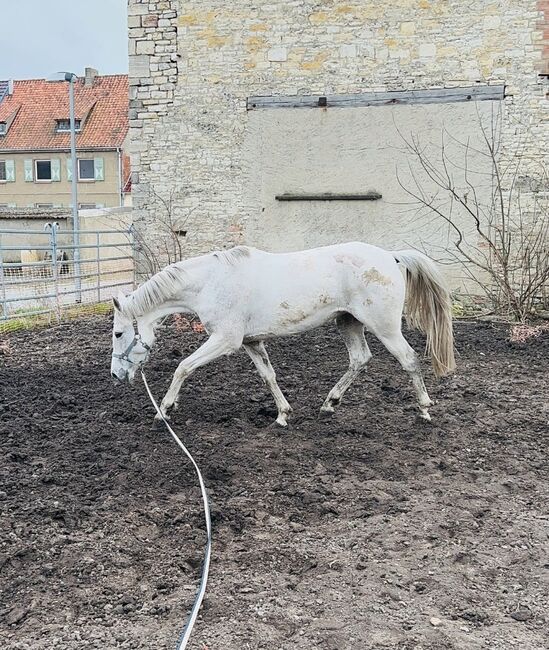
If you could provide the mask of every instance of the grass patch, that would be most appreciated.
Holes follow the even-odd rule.
[[[6,334],[28,329],[38,328],[48,326],[54,323],[73,320],[83,316],[96,315],[104,315],[112,312],[112,304],[110,300],[102,303],[86,304],[76,305],[62,309],[59,320],[53,312],[43,313],[33,313],[40,312],[40,308],[25,309],[23,308],[19,309],[14,312],[16,316],[4,321],[0,321],[0,334]]]

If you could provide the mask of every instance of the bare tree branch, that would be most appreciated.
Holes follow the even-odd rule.
[[[412,157],[425,180],[421,180],[408,158],[408,171],[411,182],[405,184],[397,173],[397,182],[419,207],[416,218],[431,222],[439,220],[448,225],[452,248],[444,250],[446,257],[442,263],[449,263],[448,259],[461,265],[467,278],[481,288],[482,292],[491,302],[495,313],[509,315],[521,322],[529,317],[537,301],[546,301],[549,290],[549,190],[547,166],[524,154],[528,131],[522,127],[516,150],[502,152],[501,145],[501,113],[493,110],[490,124],[486,127],[478,113],[481,137],[480,144],[473,148],[468,139],[463,141],[442,130],[438,157],[431,154],[432,149],[422,144],[416,136],[405,137],[398,131],[404,146],[404,151]],[[481,187],[471,178],[471,155],[484,157],[489,161],[491,183],[489,202],[481,203]],[[454,148],[461,149],[463,164],[456,164],[447,146],[448,139]],[[470,231],[476,233],[478,239],[475,246],[467,244],[465,233]],[[474,170],[475,177],[487,173]],[[545,189],[545,194],[535,194],[540,189]],[[486,277],[479,276],[478,271],[484,272]],[[432,218],[426,217],[426,211],[432,214]]]

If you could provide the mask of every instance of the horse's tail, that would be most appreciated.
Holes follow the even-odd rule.
[[[427,350],[431,355],[434,372],[438,376],[445,375],[455,370],[454,344],[450,293],[446,287],[441,274],[436,264],[424,254],[414,250],[392,252],[395,260],[406,268],[407,288],[407,297],[406,318],[409,326],[414,327],[425,333],[427,338]]]

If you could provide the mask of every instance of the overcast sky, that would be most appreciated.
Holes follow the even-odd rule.
[[[128,73],[127,46],[127,0],[0,0],[0,79],[46,78],[59,70],[72,71],[81,77],[86,66],[94,67],[102,74]]]

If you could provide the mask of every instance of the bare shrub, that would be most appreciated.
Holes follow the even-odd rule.
[[[445,252],[452,262],[458,262],[467,276],[489,300],[493,312],[512,320],[523,322],[534,313],[536,304],[543,306],[549,298],[549,181],[547,168],[542,161],[529,158],[524,154],[530,135],[525,128],[514,151],[501,150],[501,115],[495,115],[488,128],[479,117],[481,142],[460,141],[443,130],[437,156],[415,136],[406,137],[401,134],[406,151],[419,165],[415,173],[410,164],[410,182],[404,183],[399,176],[399,183],[418,206],[448,225],[453,245]],[[471,169],[472,152],[487,161],[489,192],[481,192],[477,180],[479,172]],[[450,140],[452,152],[459,151],[459,159],[448,151]]]
[[[182,238],[186,236],[185,226],[193,210],[189,210],[184,217],[175,217],[175,211],[176,203],[179,198],[179,193],[173,188],[166,197],[151,189],[149,193],[149,200],[157,206],[159,211],[155,213],[154,229],[155,233],[154,238],[142,234],[137,227],[134,231],[134,240],[139,263],[139,275],[149,277],[160,271],[163,267],[181,260],[183,256]]]

